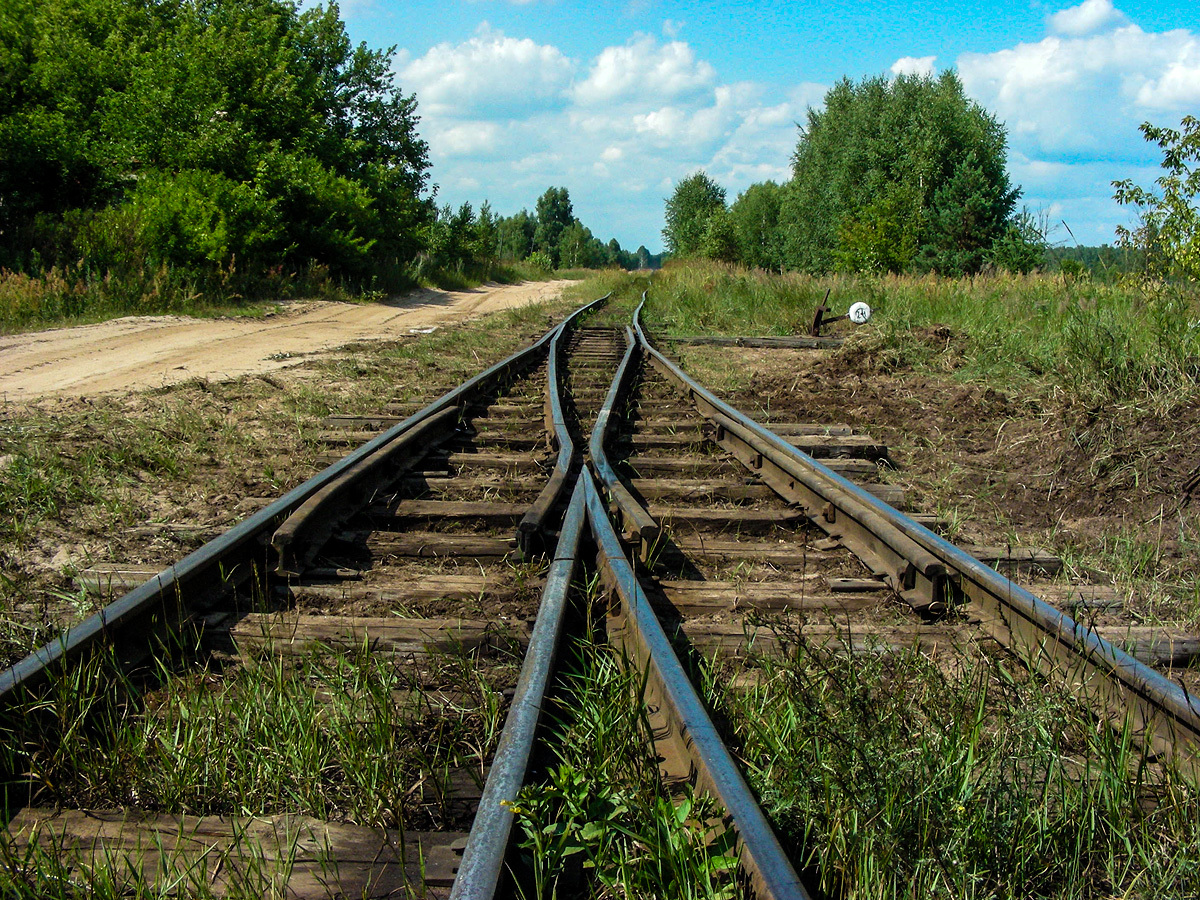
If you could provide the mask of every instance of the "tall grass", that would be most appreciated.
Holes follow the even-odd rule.
[[[524,787],[514,804],[524,868],[519,879],[520,896],[543,898],[563,897],[704,898],[727,900],[741,895],[741,887],[734,877],[737,861],[732,844],[733,834],[720,826],[721,810],[711,797],[695,793],[689,785],[667,785],[654,755],[645,697],[646,677],[611,645],[583,639],[559,679],[551,755],[545,777]]]
[[[98,272],[87,266],[52,267],[32,274],[0,269],[0,333],[59,324],[97,321],[121,315],[255,313],[263,301],[277,301],[301,297],[345,301],[379,300],[389,292],[378,290],[373,283],[358,286],[336,281],[325,268],[315,265],[305,272],[285,273],[281,267],[247,276],[234,266],[204,275],[164,265],[157,268],[128,266],[119,271]],[[495,263],[468,269],[422,268],[400,271],[387,281],[392,291],[421,286],[451,290],[467,290],[488,282],[513,283],[561,278],[580,280],[590,273],[580,270],[554,272],[517,262],[505,264]]]
[[[1010,675],[1002,662],[979,657],[951,676],[922,655],[847,658],[830,653],[806,639],[802,628],[788,634],[788,657],[760,660],[760,677],[748,687],[730,687],[730,679],[708,674],[709,699],[725,718],[765,808],[815,886],[828,896],[849,898],[984,897],[995,898],[1184,897],[1200,892],[1200,809],[1193,780],[1152,761],[1135,740],[1131,729],[1094,722],[1067,692],[1035,677]]]
[[[853,352],[872,352],[881,365],[936,365],[951,341],[959,351],[951,363],[960,378],[1044,380],[1097,399],[1128,400],[1152,395],[1188,393],[1200,385],[1200,291],[1195,286],[1134,280],[1110,282],[1041,275],[1000,275],[953,280],[928,276],[855,276],[817,277],[743,270],[711,263],[671,265],[655,276],[646,319],[669,334],[702,333],[757,335],[806,333],[816,306],[829,291],[829,304],[839,313],[858,300],[869,302],[875,314],[867,326],[834,325],[835,333],[854,335]]]
[[[279,268],[247,280],[232,267],[204,276],[164,265],[157,268],[131,266],[119,272],[98,272],[86,266],[55,267],[32,274],[0,269],[0,333],[80,321],[96,321],[121,315],[174,314],[194,314],[253,310],[246,300],[280,300],[305,294],[338,300],[349,296],[329,278],[327,271],[316,267],[303,274],[285,274]]]
[[[514,678],[514,661],[485,666],[466,654],[442,654],[431,660],[432,684],[454,685],[454,700],[440,704],[411,666],[365,649],[360,652],[316,654],[295,661],[278,655],[221,676],[205,670],[176,676],[163,669],[147,687],[101,657],[64,675],[8,723],[0,748],[2,769],[15,777],[7,786],[6,807],[138,808],[153,811],[207,815],[303,814],[326,820],[346,820],[375,827],[452,828],[465,825],[451,785],[464,778],[481,782],[498,738],[503,714],[500,690]]]

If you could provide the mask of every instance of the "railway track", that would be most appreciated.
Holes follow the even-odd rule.
[[[515,802],[548,734],[544,717],[585,575],[600,576],[608,602],[608,638],[646,678],[645,697],[664,783],[690,782],[719,800],[736,841],[744,890],[761,897],[808,897],[794,866],[797,848],[783,848],[688,673],[708,660],[781,652],[781,626],[802,617],[807,638],[834,652],[878,654],[911,647],[936,658],[981,640],[1075,686],[1098,717],[1128,722],[1155,755],[1189,761],[1200,736],[1200,705],[1160,672],[1114,646],[986,565],[991,562],[1014,575],[1047,563],[1038,556],[952,546],[928,528],[937,522],[900,513],[904,496],[877,478],[887,447],[836,423],[755,422],[702,388],[653,345],[635,312],[631,328],[601,300],[582,308],[531,346],[418,411],[388,409],[373,417],[330,417],[328,443],[356,447],[317,476],[0,675],[8,738],[4,862],[11,878],[175,884],[181,893],[489,897],[509,888]],[[194,762],[208,760],[211,777],[181,785],[150,769],[141,783],[103,783],[88,767],[127,748],[113,733],[142,735],[144,753],[181,734],[197,735]],[[249,787],[232,770],[253,760],[221,757],[229,733],[260,717],[264,777]],[[369,749],[372,772],[352,771],[349,746]],[[306,779],[325,785],[326,794],[304,793]]]

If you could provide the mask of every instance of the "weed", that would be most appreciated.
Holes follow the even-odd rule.
[[[567,896],[632,897],[730,898],[740,889],[733,876],[737,865],[732,833],[721,826],[721,810],[709,796],[697,793],[688,785],[665,785],[652,749],[651,728],[645,704],[646,676],[608,645],[584,640],[578,645],[568,671],[560,678],[554,763],[543,781],[525,786],[514,805],[529,881],[522,894],[542,898]],[[598,597],[599,581],[593,578],[588,586],[590,624],[591,601]]]
[[[809,642],[801,629],[787,634],[784,656],[757,659],[763,676],[739,687],[712,668],[706,672],[708,697],[726,720],[752,781],[798,865],[812,871],[821,891],[841,897],[1015,897],[1186,896],[1196,892],[1198,875],[1187,863],[1200,847],[1200,821],[1195,804],[1196,786],[1181,773],[1155,764],[1134,739],[1133,730],[1092,722],[1075,698],[1035,676],[1012,676],[1002,661],[978,657],[953,675],[917,653],[882,657],[841,657]]]

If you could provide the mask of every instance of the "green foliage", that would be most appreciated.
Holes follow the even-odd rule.
[[[901,188],[882,195],[861,208],[848,214],[838,229],[838,245],[834,251],[835,267],[840,271],[854,272],[897,273],[908,269],[917,251],[919,236],[915,227],[916,221],[910,214],[912,201]]]
[[[567,189],[550,187],[539,198],[536,206],[537,222],[533,239],[534,248],[550,256],[556,268],[559,263],[560,240],[563,233],[574,221],[572,206]]]
[[[1141,225],[1132,231],[1123,227],[1117,229],[1118,245],[1142,251],[1154,274],[1175,275],[1194,281],[1200,280],[1200,170],[1200,120],[1192,116],[1184,116],[1180,131],[1144,123],[1139,127],[1147,140],[1159,145],[1163,152],[1163,175],[1156,179],[1157,193],[1134,185],[1131,180],[1114,181],[1115,199],[1120,203],[1132,206],[1140,212]]]
[[[721,809],[710,796],[694,792],[689,784],[667,790],[652,751],[651,730],[645,706],[645,679],[610,647],[586,642],[565,681],[555,753],[558,758],[543,780],[524,786],[513,807],[520,834],[519,841],[532,880],[530,895],[541,898],[591,896],[700,898],[728,900],[742,895],[734,879],[737,860],[732,831],[720,829]]]
[[[536,230],[536,219],[525,210],[521,210],[519,213],[501,220],[498,227],[499,256],[502,260],[522,260],[530,255]]]
[[[947,71],[940,76],[873,77],[856,84],[844,79],[827,93],[823,110],[811,110],[793,158],[793,179],[785,186],[779,219],[785,238],[785,263],[790,267],[818,273],[840,268],[858,271],[901,271],[916,267],[950,275],[977,272],[985,264],[990,247],[1004,234],[1019,191],[1010,187],[1005,167],[1005,132],[995,119],[965,95],[956,74]]]
[[[1046,224],[1026,209],[1016,215],[991,247],[989,261],[997,270],[1026,274],[1045,264],[1047,260]]]
[[[847,352],[869,352],[878,367],[929,366],[968,381],[1000,382],[1007,385],[1043,383],[1084,403],[1132,403],[1165,410],[1178,403],[1194,403],[1200,381],[1200,293],[1188,285],[1095,278],[1079,279],[1003,273],[956,280],[906,276],[809,276],[793,272],[780,276],[706,263],[672,264],[656,275],[646,312],[647,322],[677,334],[712,333],[734,335],[803,334],[827,289],[833,309],[844,310],[859,299],[870,303],[873,313],[870,325],[850,332],[857,336]],[[961,337],[963,347],[952,351],[946,338],[913,339],[933,331]]]
[[[703,172],[699,171],[680,182],[666,203],[665,216],[666,223],[662,233],[669,253],[677,257],[695,257],[703,254],[705,238],[710,218],[718,211],[725,211],[726,191]]]
[[[782,188],[772,181],[752,185],[736,199],[728,211],[737,244],[738,260],[749,267],[777,270],[783,266],[782,235],[778,226],[780,207],[782,200]]]
[[[739,254],[736,230],[727,210],[722,207],[715,210],[708,220],[704,233],[701,246],[701,252],[704,257],[723,262],[738,262]]]
[[[1193,860],[1200,841],[1191,776],[1152,762],[1135,738],[1134,723],[1095,726],[1075,697],[1037,678],[1011,674],[1003,664],[981,659],[950,675],[920,653],[851,656],[828,651],[798,628],[781,630],[787,652],[759,660],[760,672],[750,687],[730,688],[713,677],[709,697],[736,742],[739,755],[786,847],[791,845],[822,895],[855,898],[1181,897],[1194,895],[1198,886]]]
[[[32,272],[82,259],[88,269],[131,272],[144,263],[182,268],[194,277],[208,278],[238,265],[248,280],[279,264],[297,274],[316,264],[338,277],[361,281],[412,259],[431,211],[427,199],[427,148],[416,132],[415,100],[396,90],[389,53],[351,46],[335,4],[302,11],[286,0],[131,0],[25,0],[5,5],[0,22],[0,59],[4,59],[5,96],[0,102],[0,227],[9,237],[0,253],[0,265]],[[112,227],[118,238],[102,237]]]
[[[463,704],[431,719],[428,699],[411,671],[363,650],[286,660],[278,653],[221,678],[202,672],[178,676],[164,668],[158,675],[163,688],[151,694],[104,658],[65,675],[19,725],[20,740],[3,742],[4,771],[21,775],[34,767],[36,778],[6,786],[25,803],[111,808],[127,805],[192,814],[252,815],[288,811],[330,820],[342,816],[379,827],[436,826],[456,818],[446,787],[454,769],[480,773],[498,742],[504,713],[494,691],[512,675],[507,666],[485,665],[464,654],[445,653],[431,659],[434,676],[466,694]]]

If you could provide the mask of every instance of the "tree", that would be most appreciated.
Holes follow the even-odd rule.
[[[534,248],[548,254],[557,268],[559,264],[559,245],[563,231],[574,222],[572,206],[567,188],[563,187],[558,188],[552,187],[547,189],[537,201],[536,210],[537,222],[533,240]]]
[[[782,191],[781,187],[772,181],[752,185],[738,197],[730,208],[729,217],[733,227],[740,261],[751,267],[775,270],[783,265],[783,253],[778,225]]]
[[[662,232],[668,252],[675,256],[686,257],[701,255],[703,249],[704,239],[711,217],[718,211],[725,212],[726,191],[701,170],[681,181],[676,187],[671,197],[666,201],[665,216],[666,224]]]
[[[736,233],[727,210],[722,207],[713,212],[708,218],[701,244],[701,252],[704,257],[724,262],[735,263],[740,260]]]
[[[1139,127],[1145,138],[1162,148],[1164,174],[1154,181],[1159,193],[1134,185],[1131,180],[1114,181],[1115,199],[1140,211],[1141,223],[1133,232],[1121,226],[1117,227],[1118,245],[1144,252],[1151,268],[1161,275],[1176,274],[1193,281],[1200,280],[1200,209],[1197,204],[1200,193],[1200,123],[1195,117],[1187,116],[1182,119],[1180,130],[1152,126],[1148,121]]]
[[[1027,273],[1046,264],[1048,247],[1047,237],[1048,225],[1044,216],[1037,217],[1027,209],[1023,210],[1013,217],[1005,232],[992,246],[989,260],[995,268],[1010,272]]]
[[[499,258],[499,233],[500,219],[493,211],[489,202],[485,200],[480,209],[474,228],[474,238],[472,244],[472,252],[477,259],[487,263],[492,262]]]
[[[827,93],[822,111],[810,109],[793,158],[793,176],[784,189],[779,219],[783,234],[785,261],[790,267],[819,272],[840,268],[898,271],[912,267],[956,275],[981,269],[994,242],[1005,234],[1020,191],[1011,187],[1005,167],[1006,138],[1003,126],[964,93],[961,83],[952,71],[937,77],[913,75],[869,78],[857,84],[845,78]]]
[[[563,268],[573,268],[590,267],[601,261],[594,256],[592,245],[594,239],[592,233],[576,219],[561,231],[557,250],[559,263]]]
[[[500,258],[510,260],[524,260],[533,249],[533,241],[536,229],[536,220],[523,208],[519,213],[501,220],[498,229],[498,239],[500,247]]]
[[[434,211],[428,196],[427,147],[417,134],[416,100],[396,89],[390,53],[351,44],[335,3],[302,11],[288,0],[5,0],[0,17],[0,229],[21,231],[24,239],[5,246],[47,249],[46,228],[58,234],[95,220],[119,221],[131,241],[124,256],[199,270],[285,266],[298,271],[316,262],[343,276],[366,277],[374,266],[412,259]],[[78,230],[56,245],[62,261],[73,261],[88,235]],[[0,259],[0,265],[33,264],[17,252]]]

